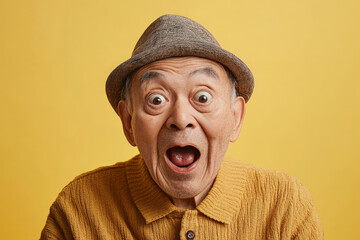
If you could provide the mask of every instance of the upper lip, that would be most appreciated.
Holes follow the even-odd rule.
[[[196,144],[183,142],[180,143],[174,142],[175,143],[171,143],[165,147],[165,152],[169,149],[173,147],[182,147],[191,146],[195,148],[201,153],[201,152],[199,148]]]

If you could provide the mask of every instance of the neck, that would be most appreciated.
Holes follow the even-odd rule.
[[[196,208],[203,200],[206,196],[210,190],[212,186],[212,184],[206,188],[199,194],[194,197],[190,198],[176,198],[172,197],[171,199],[174,205],[179,208],[182,209],[189,209],[191,210]]]
[[[197,205],[195,199],[195,198],[184,199],[172,198],[172,201],[175,206],[181,209],[195,209]]]

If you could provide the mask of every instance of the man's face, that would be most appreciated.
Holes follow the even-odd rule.
[[[210,60],[194,57],[182,57],[180,58],[171,58],[155,62],[145,66],[135,72],[132,79],[131,92],[133,109],[129,110],[126,103],[120,101],[118,110],[122,120],[125,133],[130,143],[137,146],[154,181],[173,199],[180,199],[199,198],[203,199],[211,187],[219,169],[222,160],[226,152],[230,141],[235,141],[240,131],[245,105],[242,97],[232,97],[232,89],[228,75],[222,65]]]

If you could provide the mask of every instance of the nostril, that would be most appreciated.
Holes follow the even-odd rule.
[[[171,124],[170,127],[174,129],[179,129],[175,124]]]
[[[169,126],[173,129],[179,130],[180,129],[176,124],[172,124]],[[193,126],[193,124],[189,123],[189,124],[185,126],[188,128],[194,127]]]

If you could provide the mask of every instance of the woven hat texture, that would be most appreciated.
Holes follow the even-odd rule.
[[[247,66],[238,57],[222,48],[212,34],[202,26],[196,22],[186,17],[175,15],[164,15],[155,20],[144,32],[138,41],[133,51],[131,58],[121,64],[110,73],[106,83],[106,91],[108,99],[115,111],[117,112],[117,106],[119,101],[124,99],[123,90],[127,76],[136,70],[150,63],[160,60],[173,57],[195,56],[213,60],[227,67],[233,74],[237,81],[236,88],[238,92],[247,102],[252,94],[254,83],[253,75]]]

